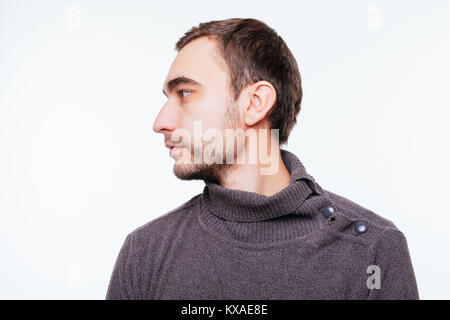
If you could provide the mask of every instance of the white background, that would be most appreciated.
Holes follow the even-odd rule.
[[[449,192],[450,174],[449,130],[450,110],[450,1],[175,1],[0,1],[0,299],[104,299],[113,266],[126,235],[139,226],[177,207],[203,190],[203,181],[179,181],[172,173],[173,161],[163,143],[163,136],[152,132],[153,122],[165,98],[160,90],[175,54],[175,42],[192,26],[205,21],[235,17],[252,17],[266,22],[284,38],[297,59],[303,81],[304,99],[298,121],[285,148],[297,154],[308,171],[323,188],[339,194],[391,220],[406,235],[421,299],[448,299],[449,278],[450,208]]]

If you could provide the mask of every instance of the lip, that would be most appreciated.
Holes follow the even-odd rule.
[[[169,155],[172,156],[174,156],[172,155],[176,152],[173,150],[177,149],[181,149],[183,147],[179,147],[174,146],[170,147]]]

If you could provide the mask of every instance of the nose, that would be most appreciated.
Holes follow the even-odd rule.
[[[170,132],[176,129],[176,125],[177,117],[176,112],[166,103],[161,109],[155,119],[153,126],[153,131],[157,133],[162,133],[165,131],[170,131]]]

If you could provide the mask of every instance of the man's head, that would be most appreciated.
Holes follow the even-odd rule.
[[[225,161],[227,153],[235,160],[242,147],[227,148],[225,139],[222,147],[215,139],[210,140],[202,134],[206,129],[216,129],[225,134],[225,129],[241,129],[245,131],[249,129],[278,129],[279,145],[287,143],[289,134],[296,122],[302,98],[301,80],[296,61],[283,39],[272,29],[262,22],[254,19],[241,19],[232,19],[202,23],[188,31],[176,44],[178,54],[172,64],[165,81],[163,91],[169,97],[155,120],[153,130],[165,135],[166,145],[180,145],[185,148],[172,149],[172,156],[178,159],[173,170],[178,179],[200,179],[218,181],[220,175],[232,166]],[[196,148],[204,148],[209,144],[215,144],[222,152],[223,161],[219,163],[194,163],[194,153]],[[195,142],[194,121],[201,122],[200,141]],[[190,138],[183,136],[181,141],[173,137],[173,133],[181,128]]]

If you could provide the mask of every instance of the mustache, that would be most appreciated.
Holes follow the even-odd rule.
[[[175,147],[186,148],[190,148],[190,145],[185,144],[181,143],[170,143],[171,146]]]
[[[196,149],[200,149],[205,147],[213,143],[215,143],[215,141],[214,139],[210,139],[204,140],[198,143],[187,143],[182,141],[180,142],[174,142],[169,139],[165,142],[166,147],[167,146],[170,146],[184,148],[191,149],[189,150]]]

